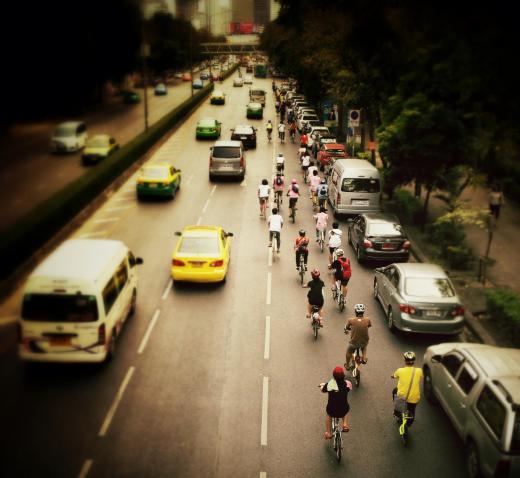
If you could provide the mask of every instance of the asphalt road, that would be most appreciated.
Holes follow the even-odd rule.
[[[283,150],[287,159],[287,179],[299,175],[294,144],[267,143],[263,125],[268,117],[274,119],[273,101],[269,94],[264,121],[245,119],[248,87],[232,88],[230,78],[222,85],[228,97],[226,106],[212,106],[207,101],[151,156],[151,161],[169,160],[183,171],[182,189],[173,201],[136,202],[133,177],[73,236],[121,238],[144,262],[140,270],[137,312],[120,337],[116,360],[105,366],[25,366],[16,360],[14,346],[0,357],[1,477],[39,476],[70,477],[314,477],[327,476],[396,477],[409,476],[455,478],[466,476],[462,443],[443,412],[423,401],[418,407],[409,447],[402,447],[392,415],[390,374],[402,364],[401,352],[413,348],[420,360],[426,347],[443,339],[438,337],[391,334],[387,329],[382,311],[372,296],[373,270],[354,261],[346,311],[340,313],[327,295],[324,311],[325,324],[316,343],[305,315],[306,291],[300,287],[291,244],[300,227],[313,232],[312,210],[304,192],[295,225],[287,221],[282,232],[282,251],[272,264],[269,256],[266,222],[258,218],[257,187],[262,178],[271,178],[274,155]],[[372,324],[368,363],[363,369],[362,385],[351,393],[351,433],[344,434],[345,452],[342,464],[336,464],[330,441],[323,440],[326,397],[316,386],[329,379],[334,366],[343,364],[347,339],[342,328],[356,302],[365,302]],[[219,225],[234,233],[231,265],[226,285],[171,288],[169,266],[177,229],[194,223]],[[208,141],[194,141],[195,122],[202,116],[214,116],[223,121],[223,139],[235,124],[251,123],[259,126],[258,148],[247,152],[247,175],[244,183],[208,182]],[[329,284],[326,256],[312,243],[308,268],[320,267]],[[20,290],[0,307],[1,314],[15,314]],[[255,84],[270,90],[270,80],[255,80]],[[281,210],[287,218],[286,202]]]
[[[55,127],[60,121],[42,122],[37,125],[14,128],[10,133],[0,139],[0,149],[2,153],[0,176],[0,199],[2,214],[0,233],[41,202],[86,172],[91,166],[87,167],[81,164],[81,152],[66,154],[54,154],[49,152],[50,138]],[[86,121],[89,136],[102,133],[112,135],[122,146],[144,130],[144,110],[143,101],[133,105],[122,104],[122,99],[82,118],[67,118]],[[168,95],[155,97],[153,87],[148,89],[149,113],[149,125],[153,124],[190,96],[191,92],[190,83],[175,80],[175,84],[168,87]],[[143,89],[136,89],[140,94],[143,99]]]

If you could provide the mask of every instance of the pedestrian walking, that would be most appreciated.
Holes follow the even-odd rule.
[[[498,220],[500,212],[501,207],[504,203],[502,190],[498,184],[494,183],[491,188],[489,195],[489,207],[491,215],[495,217],[495,220]]]

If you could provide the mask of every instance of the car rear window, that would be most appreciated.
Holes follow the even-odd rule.
[[[335,149],[327,148],[326,151],[329,154],[335,155],[340,154],[342,155],[345,154],[345,150],[343,149]]]
[[[147,168],[143,170],[142,177],[146,179],[167,179],[168,175],[168,172],[166,168]]]
[[[238,126],[234,129],[234,133],[237,134],[245,134],[249,135],[254,133],[253,129],[250,127],[243,127],[245,126],[239,127]]]
[[[215,127],[215,121],[213,120],[202,120],[197,124],[201,127]]]
[[[405,293],[408,295],[418,297],[430,297],[447,298],[455,296],[455,292],[451,283],[448,279],[442,278],[416,277],[406,278],[405,285]]]
[[[96,297],[92,295],[86,295],[76,294],[72,295],[58,294],[25,294],[23,301],[21,319],[42,322],[93,322],[98,320],[98,311]]]
[[[239,158],[240,156],[240,149],[239,147],[229,146],[215,146],[213,149],[213,157],[218,158]]]
[[[178,252],[180,254],[188,254],[209,255],[219,254],[219,250],[218,237],[214,236],[208,237],[192,237],[186,236],[181,239],[181,243]]]
[[[343,181],[341,191],[346,192],[355,192],[376,193],[380,193],[380,183],[379,179],[375,178],[344,178]]]
[[[388,223],[372,223],[368,225],[367,236],[402,236],[402,231],[400,225],[396,224]]]
[[[266,93],[262,90],[251,90],[251,93],[249,94],[256,96],[264,96],[265,94]]]

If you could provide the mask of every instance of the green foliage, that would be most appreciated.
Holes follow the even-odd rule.
[[[471,268],[475,260],[474,254],[469,248],[464,245],[458,246],[446,246],[446,258],[451,269],[467,270]]]
[[[520,347],[520,295],[508,289],[502,288],[496,288],[486,291],[487,311],[494,323],[503,329],[505,333],[509,335],[514,345]]]
[[[452,247],[461,247],[464,245],[466,236],[462,225],[454,221],[438,221],[429,225],[427,233],[430,237],[432,242],[438,246],[443,256],[448,255],[448,248]]]
[[[406,190],[400,189],[394,191],[392,198],[393,208],[396,213],[404,223],[413,224],[419,224],[422,211],[422,205],[420,201]]]
[[[180,105],[148,129],[148,131],[139,135],[95,167],[39,205],[11,227],[0,238],[0,280],[4,280],[11,272],[38,249],[81,211],[100,195],[106,188],[143,155],[165,134],[176,124],[187,116],[200,102],[204,100],[213,89],[213,84],[205,87]]]

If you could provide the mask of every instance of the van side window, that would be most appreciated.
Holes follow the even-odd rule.
[[[466,363],[462,369],[457,379],[457,382],[466,395],[468,395],[477,381],[478,377],[475,371]]]
[[[105,313],[107,316],[116,300],[119,294],[119,290],[117,287],[114,277],[111,277],[109,281],[103,290],[102,294],[105,309]]]
[[[82,134],[86,131],[86,127],[85,124],[81,124],[80,125],[79,124],[77,128],[77,132],[78,134]]]
[[[492,431],[495,435],[497,439],[501,438],[506,415],[506,411],[503,406],[488,386],[485,386],[482,391],[477,401],[476,407],[482,417]]]
[[[125,260],[119,266],[115,274],[115,275],[117,282],[118,287],[120,291],[123,289],[128,279],[128,273]]]
[[[451,376],[455,377],[458,371],[463,360],[460,356],[454,354],[450,354],[442,357],[441,363],[447,371]]]

